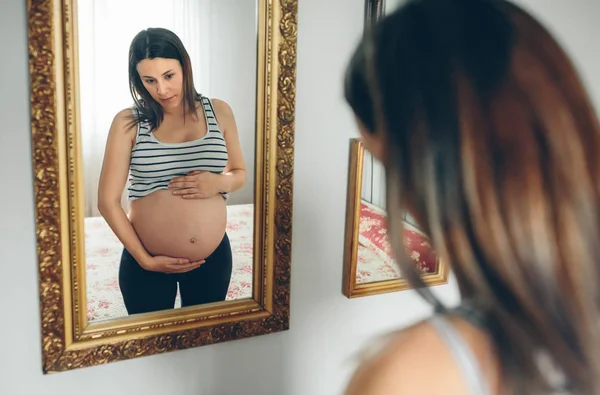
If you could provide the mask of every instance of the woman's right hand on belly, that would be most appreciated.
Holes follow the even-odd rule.
[[[196,269],[206,261],[202,260],[194,262],[189,262],[189,260],[184,258],[174,258],[166,256],[152,256],[142,263],[140,261],[140,266],[144,269],[150,271],[166,273],[184,273]]]

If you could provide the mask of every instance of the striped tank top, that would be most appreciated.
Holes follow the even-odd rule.
[[[128,187],[129,199],[133,200],[141,198],[161,189],[166,190],[171,179],[177,176],[184,176],[193,171],[208,171],[219,174],[224,172],[228,159],[228,153],[223,134],[217,121],[211,100],[201,95],[201,103],[207,126],[207,132],[205,136],[196,140],[179,143],[163,143],[156,139],[147,122],[139,122],[135,144],[131,153],[129,177],[130,186]],[[229,194],[222,192],[222,196],[227,199]]]

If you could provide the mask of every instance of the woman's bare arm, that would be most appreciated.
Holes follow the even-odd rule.
[[[225,102],[219,99],[213,98],[212,101],[214,107],[215,115],[221,127],[227,147],[229,157],[227,166],[223,174],[220,179],[220,191],[225,192],[233,192],[242,188],[246,181],[246,167],[239,139],[238,130],[234,115],[230,106]]]
[[[151,258],[150,254],[145,249],[121,205],[121,198],[127,179],[131,154],[135,139],[136,127],[128,125],[131,112],[129,108],[118,113],[113,120],[108,135],[100,177],[98,191],[98,208],[101,214],[117,237],[138,263],[143,267]]]

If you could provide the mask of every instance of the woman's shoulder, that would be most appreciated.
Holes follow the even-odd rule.
[[[119,111],[114,115],[111,127],[111,130],[118,132],[122,132],[128,134],[132,131],[136,130],[137,119],[135,107],[131,107],[125,108]]]
[[[345,395],[405,395],[419,393],[431,395],[455,393],[469,394],[467,384],[450,350],[434,327],[427,321],[421,321],[389,336],[379,345],[377,351],[365,359],[356,371],[349,384]],[[460,319],[449,319],[455,328],[467,342],[479,363],[491,388],[496,388],[493,384],[497,381],[492,348],[487,336],[478,328]]]
[[[233,112],[231,107],[228,102],[219,98],[214,97],[210,98],[203,96],[205,98],[209,100],[218,119],[221,119],[225,117],[229,118],[233,116]]]
[[[137,111],[135,106],[131,106],[120,110],[115,114],[114,119],[123,120],[131,119],[136,117],[136,115]]]

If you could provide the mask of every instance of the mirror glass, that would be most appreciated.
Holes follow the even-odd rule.
[[[85,244],[85,277],[87,300],[87,318],[90,323],[117,319],[132,315],[210,303],[251,298],[253,278],[254,181],[257,67],[257,1],[252,0],[87,0],[77,3],[77,38],[78,85],[75,90],[79,101],[80,144],[82,153]],[[129,49],[135,35],[148,28],[163,28],[177,35],[189,55],[196,93],[197,117],[183,117],[180,104],[183,69],[167,59],[155,58],[138,63],[136,69],[143,85],[164,111],[164,120],[154,130],[144,122],[132,132],[114,132],[116,144],[106,143],[116,115],[124,110],[137,113],[129,85]],[[228,184],[223,177],[241,164],[246,168],[245,182],[230,192],[219,190],[209,197],[186,199],[172,192],[191,185],[167,186],[174,177],[196,174],[196,181],[218,188]],[[133,257],[142,255],[125,249],[123,245],[137,238],[150,258],[145,267]],[[117,196],[114,192],[99,193],[99,186],[109,184],[122,191],[120,203],[100,196]],[[199,266],[176,264],[166,257],[186,259],[192,262],[205,261]],[[149,50],[166,54],[159,43]],[[101,171],[106,182],[101,184]]]
[[[361,284],[392,280],[402,278],[402,274],[393,257],[388,238],[386,227],[386,197],[385,170],[382,164],[367,151],[363,150],[362,186],[361,190],[357,264],[356,273],[356,283]],[[432,249],[426,236],[420,229],[412,216],[405,214],[404,219],[404,243],[411,259],[423,274],[434,273],[438,270],[438,260]]]

